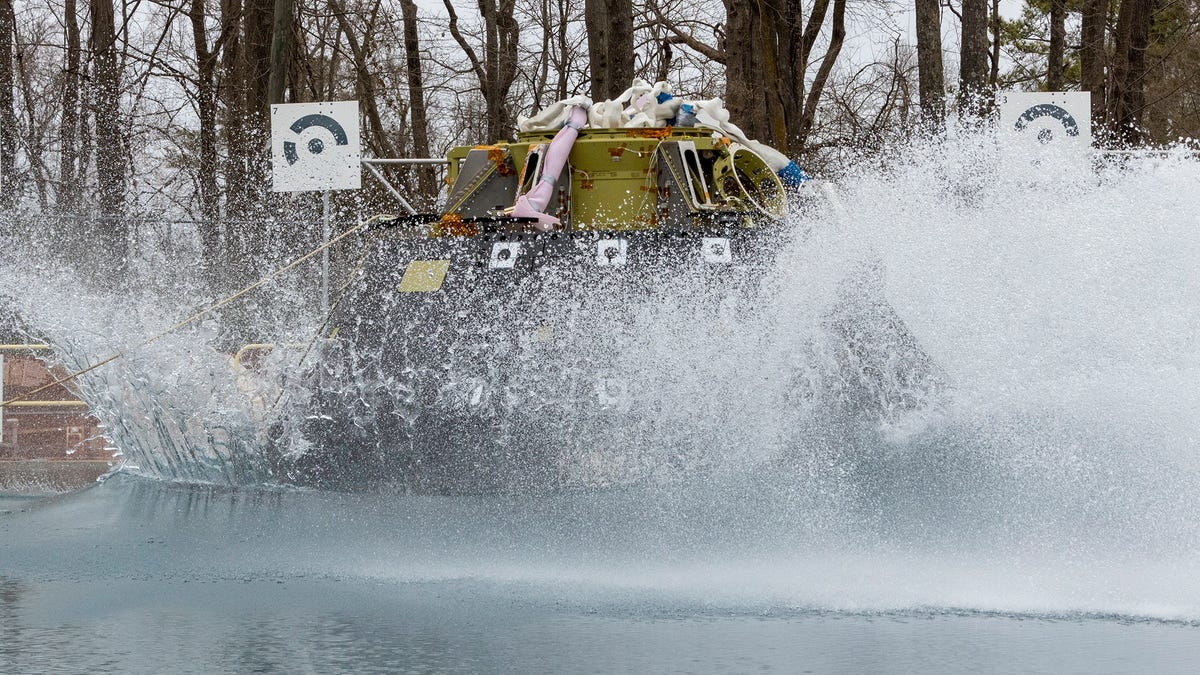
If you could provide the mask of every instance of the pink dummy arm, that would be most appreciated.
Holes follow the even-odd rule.
[[[518,217],[531,217],[537,219],[536,228],[543,231],[549,231],[560,225],[560,220],[545,213],[571,149],[580,131],[587,122],[587,108],[577,106],[572,108],[562,129],[556,134],[538,168],[538,177],[534,186],[529,192],[518,197],[512,215]]]

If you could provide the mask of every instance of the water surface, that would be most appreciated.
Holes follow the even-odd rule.
[[[345,495],[283,489],[221,489],[120,477],[78,493],[23,503],[0,518],[4,546],[0,574],[0,670],[7,672],[246,672],[627,672],[866,671],[1185,672],[1193,669],[1200,649],[1196,582],[1138,580],[1154,567],[1130,568],[1131,560],[1059,561],[1068,568],[1056,571],[1034,557],[999,560],[884,545],[816,545],[809,552],[792,550],[789,536],[764,539],[772,526],[750,526],[736,513],[724,522],[748,525],[750,534],[703,532],[718,517],[684,494],[577,494],[542,499]],[[706,523],[686,526],[687,513]],[[1066,579],[1082,573],[1075,588]]]

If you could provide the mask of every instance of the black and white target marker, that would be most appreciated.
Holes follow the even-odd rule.
[[[1013,135],[1022,143],[1044,145],[1076,145],[1087,147],[1091,145],[1090,92],[1000,92],[998,96],[1001,130]]]
[[[278,191],[313,191],[357,189],[361,186],[361,156],[357,102],[353,101],[272,105],[273,190]]]

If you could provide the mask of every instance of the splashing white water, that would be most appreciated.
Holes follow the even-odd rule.
[[[1061,558],[1106,551],[1184,561],[1200,550],[1198,525],[1200,409],[1197,293],[1200,289],[1200,163],[1181,154],[1091,165],[1051,154],[1034,163],[1005,151],[984,135],[898,149],[883,166],[866,166],[839,182],[848,216],[796,239],[781,256],[773,288],[752,320],[720,330],[681,331],[658,319],[672,307],[635,307],[630,319],[647,339],[622,349],[623,362],[653,382],[654,419],[639,429],[653,465],[702,446],[707,472],[688,487],[720,504],[758,494],[741,524],[756,521],[792,547],[819,541],[922,550],[989,551],[997,557],[1046,548]],[[166,477],[240,484],[269,480],[256,439],[256,419],[229,373],[227,356],[211,348],[217,328],[203,325],[163,340],[83,379],[84,389],[124,453],[145,472]],[[836,346],[822,345],[822,323],[848,270],[874,256],[884,261],[886,295],[951,384],[937,404],[867,429],[825,425],[801,391],[829,374]],[[68,274],[51,282],[16,256],[0,274],[21,315],[60,347],[74,369],[136,344],[176,320],[184,291],[117,298],[77,292]]]
[[[1200,306],[1193,302],[1200,287],[1200,162],[1184,153],[1097,164],[1097,171],[1081,171],[1077,157],[1047,155],[1036,164],[1008,154],[991,139],[980,145],[969,140],[906,149],[885,171],[864,171],[843,182],[847,203],[853,204],[850,237],[874,248],[888,269],[888,297],[936,362],[945,369],[954,386],[934,423],[888,447],[892,455],[874,468],[883,478],[875,497],[891,508],[913,508],[945,523],[960,536],[975,527],[1011,539],[1104,548],[1195,551],[1200,544],[1195,518],[1200,486],[1200,391],[1192,384],[1200,374]],[[911,513],[886,519],[912,529],[918,518]]]

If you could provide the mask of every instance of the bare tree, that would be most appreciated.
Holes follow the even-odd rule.
[[[940,0],[915,0],[918,65],[918,90],[922,112],[935,128],[940,128],[944,122],[945,112],[945,92],[941,26],[941,9]]]
[[[244,52],[244,101],[240,111],[249,123],[250,142],[246,148],[248,179],[247,191],[244,196],[257,218],[267,213],[269,193],[265,189],[269,167],[268,157],[269,119],[272,31],[274,15],[274,0],[243,0]],[[265,238],[256,235],[258,247],[265,245]]]
[[[509,91],[517,75],[518,63],[517,54],[519,38],[519,27],[514,18],[515,0],[478,0],[484,39],[482,57],[466,39],[459,27],[457,14],[450,0],[442,0],[449,15],[449,31],[469,60],[478,81],[485,105],[485,123],[488,139],[492,141],[509,138],[514,128],[513,117],[506,104]]]
[[[732,115],[747,133],[796,155],[803,152],[811,132],[818,104],[845,40],[846,0],[815,0],[805,21],[800,0],[787,0],[774,4],[752,0],[723,0],[726,11],[726,23],[716,31],[718,47],[712,47],[695,36],[683,22],[670,18],[654,2],[649,5],[657,20],[670,32],[672,42],[685,45],[709,59],[725,66],[726,105]],[[827,19],[831,22],[825,52],[818,61],[812,56]],[[818,64],[807,92],[805,87],[810,64]]]
[[[64,0],[63,15],[65,54],[64,75],[62,89],[62,108],[59,132],[59,167],[56,206],[60,212],[72,212],[78,209],[81,191],[81,175],[78,168],[79,156],[77,145],[77,134],[80,121],[79,99],[81,60],[81,41],[76,0]]]
[[[417,7],[413,0],[400,0],[404,24],[404,47],[414,156],[420,157],[430,157],[429,133],[424,81],[421,62],[421,50],[419,41]],[[437,192],[435,175],[431,169],[424,167],[417,169],[418,189],[421,196],[427,200],[431,200]]]
[[[832,23],[832,28],[829,39],[829,43],[805,100],[804,112],[799,124],[799,132],[793,144],[785,145],[798,153],[803,149],[808,140],[808,136],[814,122],[817,108],[826,83],[829,77],[845,39],[846,32],[845,25],[846,0],[834,0]],[[812,45],[808,44],[807,48],[803,50],[804,60],[793,61],[793,65],[806,63],[808,55],[811,51]],[[810,20],[814,42],[815,35],[819,30],[819,25],[813,26]],[[807,35],[810,29],[806,28],[803,35]]]
[[[242,0],[220,0],[221,6],[220,20],[221,34],[228,36],[220,57],[221,79],[218,94],[223,111],[223,141],[227,151],[223,172],[226,186],[226,213],[233,220],[245,218],[249,207],[245,188],[249,176],[246,165],[246,156],[250,143],[248,136],[244,110],[245,68],[242,56],[243,40],[241,27],[242,9]],[[237,237],[231,232],[227,240],[230,245]]]
[[[848,72],[843,70],[832,77],[826,89],[820,117],[823,142],[810,149],[816,150],[825,147],[850,147],[866,150],[882,150],[890,144],[906,136],[910,129],[909,116],[915,104],[911,83],[918,67],[913,50],[896,39],[893,43],[893,55],[890,62],[877,62],[868,64]],[[819,164],[819,160],[810,156],[810,166]]]
[[[400,151],[391,140],[383,123],[379,108],[380,99],[375,88],[376,80],[372,75],[369,59],[369,53],[372,47],[373,35],[369,30],[362,32],[363,38],[361,43],[357,37],[360,33],[350,22],[345,9],[340,0],[329,0],[329,5],[338,21],[349,48],[356,75],[356,90],[357,98],[364,107],[367,120],[367,146],[377,157],[400,157]],[[375,0],[373,13],[378,10],[380,0]]]
[[[14,29],[16,61],[16,78],[19,88],[21,105],[16,112],[24,117],[24,125],[18,123],[18,145],[22,151],[25,165],[20,172],[22,185],[32,182],[40,209],[44,211],[49,207],[50,173],[46,165],[47,151],[52,134],[47,132],[55,119],[51,107],[56,102],[48,89],[38,86],[38,75],[44,55],[38,47],[50,36],[47,27],[39,22],[32,22],[26,26],[18,26]]]
[[[273,31],[275,0],[243,0],[243,19],[245,46],[244,56],[246,72],[244,113],[253,120],[256,131],[265,130],[270,100],[269,92],[272,61],[271,54]]]
[[[540,51],[535,57],[537,80],[533,86],[534,103],[532,107],[535,112],[541,110],[544,98],[549,94],[550,66],[553,56],[551,48],[555,33],[554,29],[555,17],[552,13],[552,8],[550,0],[538,0],[534,10],[535,16],[541,35]],[[559,97],[559,100],[566,97]]]
[[[127,225],[124,219],[126,171],[120,122],[121,73],[118,61],[114,10],[112,0],[91,0],[90,9],[92,23],[91,46],[94,57],[93,85],[94,97],[96,169],[101,220],[100,233],[111,264],[119,270],[125,266],[128,258]]]
[[[270,58],[270,70],[268,86],[268,102],[275,104],[284,102],[284,95],[294,54],[293,37],[295,6],[294,0],[274,0],[272,36]]]
[[[217,102],[216,77],[220,40],[215,47],[210,46],[205,28],[207,19],[206,0],[191,0],[188,14],[191,28],[196,65],[196,103],[199,127],[198,134],[198,192],[201,218],[200,229],[203,260],[211,281],[215,281],[221,246],[220,235],[220,196],[218,191]],[[222,34],[226,36],[233,26],[222,26]]]
[[[1118,142],[1129,145],[1138,144],[1142,140],[1141,119],[1145,104],[1146,51],[1149,44],[1149,36],[1154,10],[1154,0],[1123,0],[1119,9],[1117,25],[1114,37],[1114,59],[1111,77],[1111,94],[1108,99],[1108,122]]]

